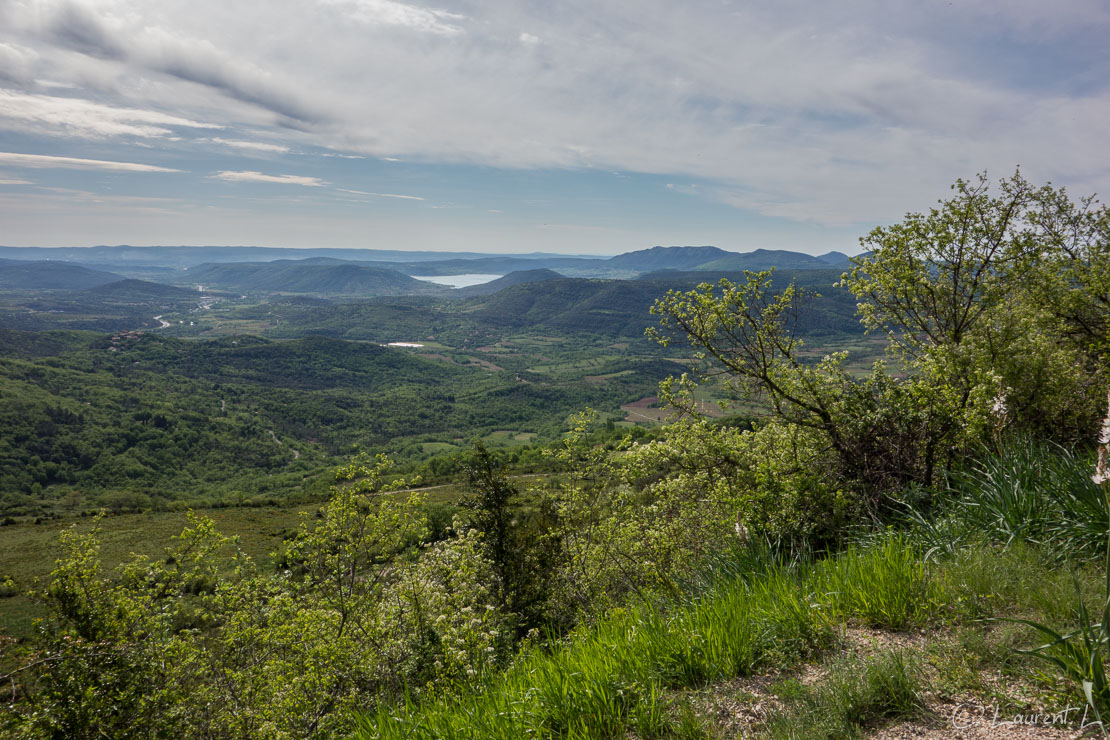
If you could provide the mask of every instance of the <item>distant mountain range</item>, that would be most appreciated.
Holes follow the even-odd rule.
[[[553,270],[566,277],[630,278],[657,271],[722,271],[780,269],[847,269],[850,257],[840,251],[814,256],[795,251],[759,249],[743,253],[727,251],[714,246],[658,246],[610,257],[565,256],[541,253],[498,255],[477,253],[405,252],[395,250],[319,249],[288,249],[257,247],[119,247],[76,248],[0,247],[0,258],[78,264],[94,269],[107,268],[122,275],[183,284],[196,279],[193,272],[201,267],[215,272],[215,265],[277,264],[316,268],[314,277],[302,280],[284,272],[277,282],[302,286],[298,288],[267,288],[295,292],[359,291],[357,278],[346,288],[339,279],[321,278],[323,267],[352,266],[394,271],[407,276],[443,276],[470,273],[504,274],[540,269]],[[417,288],[402,281],[392,286],[382,274],[372,279],[367,271],[362,277],[373,291]],[[326,291],[309,291],[303,287],[321,280],[332,285]],[[187,278],[179,274],[187,270],[191,273]]]
[[[259,262],[283,259],[299,259],[330,257],[347,261],[416,262],[435,260],[472,259],[501,256],[487,253],[358,249],[314,248],[295,249],[248,246],[138,246],[121,245],[85,247],[14,247],[0,246],[0,258],[27,260],[61,260],[92,265],[190,267],[211,262]],[[558,258],[566,256],[545,253],[515,255],[521,258]]]

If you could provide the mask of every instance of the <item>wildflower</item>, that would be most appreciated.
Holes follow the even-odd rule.
[[[1107,414],[1100,429],[1098,455],[1095,472],[1092,476],[1092,480],[1098,485],[1110,480],[1110,460],[1107,459],[1110,454],[1110,392],[1108,392],[1108,407]]]
[[[1000,391],[994,398],[991,410],[992,413],[995,417],[1000,418],[1004,417],[1007,413],[1006,399],[1004,393]]]
[[[749,533],[742,520],[741,514],[738,511],[734,529],[740,544],[743,545],[747,543],[749,538]]]

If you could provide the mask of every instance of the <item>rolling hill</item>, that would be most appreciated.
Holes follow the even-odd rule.
[[[640,273],[668,270],[689,270],[700,269],[701,265],[725,258],[734,254],[713,246],[674,246],[670,247],[656,246],[649,249],[634,251],[618,255],[607,260],[606,264],[612,268],[634,271]]]
[[[348,263],[310,262],[281,260],[275,262],[204,264],[182,273],[182,282],[246,292],[273,292],[330,295],[349,295],[372,296],[418,294],[441,294],[447,292],[447,288],[415,279],[394,270]]]
[[[552,270],[545,269],[521,270],[515,271],[487,283],[456,289],[456,294],[461,297],[468,297],[495,294],[505,288],[515,285],[537,283],[552,280],[563,279],[562,275]]]
[[[474,308],[465,315],[482,324],[498,327],[531,328],[547,328],[564,332],[583,332],[613,337],[638,337],[654,321],[649,308],[670,289],[688,290],[703,282],[713,282],[723,276],[737,283],[746,279],[743,272],[709,274],[702,271],[653,273],[637,280],[597,280],[570,278],[511,286],[485,298],[472,299]],[[809,293],[820,293],[820,297],[807,298],[799,328],[806,334],[860,333],[861,329],[855,314],[857,302],[847,290],[831,287],[841,274],[837,270],[803,270],[777,272],[774,286],[785,286],[792,280]]]
[[[145,302],[160,300],[190,300],[198,297],[197,291],[179,287],[135,279],[125,279],[96,286],[82,292],[88,298],[98,298],[107,300]]]
[[[746,253],[727,253],[716,259],[704,262],[693,268],[700,271],[740,271],[744,270],[759,271],[775,268],[781,270],[808,270],[812,269],[823,270],[829,269],[829,263],[817,257],[792,251],[759,249]]]
[[[0,289],[20,291],[25,290],[82,290],[121,280],[121,276],[113,273],[97,270],[67,262],[45,260],[41,261],[27,261],[0,259]]]

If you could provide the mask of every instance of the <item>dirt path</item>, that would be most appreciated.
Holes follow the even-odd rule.
[[[266,430],[275,444],[276,443],[279,447],[284,447],[284,445],[278,438],[273,430]],[[300,455],[299,451],[291,448],[291,451],[293,455],[293,459],[295,460],[299,459]]]

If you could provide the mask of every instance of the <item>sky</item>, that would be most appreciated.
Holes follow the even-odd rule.
[[[947,197],[952,182],[985,171],[996,179],[1020,169],[1035,185],[1050,181],[1077,196],[1110,192],[1110,4],[1102,0],[838,0],[559,0],[220,0],[0,0],[0,244],[13,246],[166,245],[249,245],[608,255],[658,245],[713,245],[738,252],[762,248],[858,253],[860,236]]]

